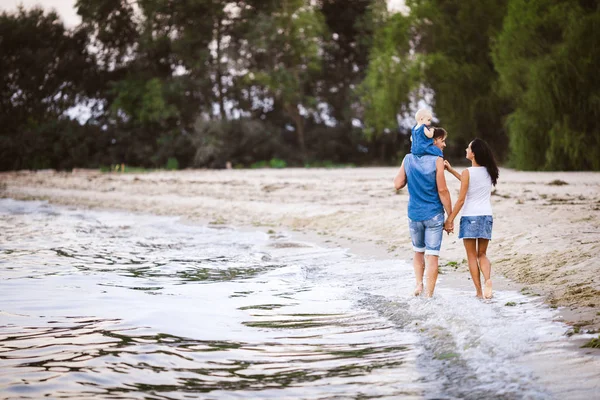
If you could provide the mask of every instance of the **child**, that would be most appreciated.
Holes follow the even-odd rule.
[[[411,153],[417,156],[427,155],[431,155],[443,157],[442,150],[433,145],[433,129],[429,129],[428,127],[431,123],[432,115],[430,111],[425,109],[419,109],[415,116],[417,123],[411,130]]]
[[[458,199],[454,206],[452,211],[445,223],[445,229],[449,232],[453,230],[454,220],[462,208],[462,215],[460,221],[459,239],[463,239],[464,246],[466,251],[470,273],[476,289],[476,297],[488,299],[492,297],[491,265],[487,255],[487,248],[492,235],[493,219],[491,203],[490,199],[492,187],[496,185],[499,175],[498,167],[491,150],[487,143],[481,139],[475,138],[466,149],[466,157],[471,163],[471,167],[465,169],[460,175],[446,160],[444,164],[446,169],[462,182]],[[480,270],[484,278],[484,286],[481,285]]]

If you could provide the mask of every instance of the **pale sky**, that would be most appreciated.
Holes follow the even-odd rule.
[[[55,8],[67,26],[70,27],[77,25],[80,21],[80,17],[76,13],[74,8],[75,0],[0,0],[0,10],[16,10],[19,4],[23,4],[26,8],[30,8],[36,5],[42,5],[43,8]],[[388,5],[391,10],[402,10],[404,7],[404,0],[388,0]]]
[[[46,9],[54,8],[58,13],[69,28],[80,23],[81,19],[76,13],[74,8],[75,0],[0,0],[0,10],[7,10],[9,11],[17,9],[18,5],[23,4],[26,8],[30,8],[36,5],[40,5]]]

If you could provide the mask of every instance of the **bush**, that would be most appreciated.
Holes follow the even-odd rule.
[[[233,165],[244,165],[253,168],[260,168],[268,165],[274,168],[282,168],[288,165],[284,159],[293,159],[293,149],[285,146],[280,130],[270,124],[258,120],[238,119],[230,121],[205,121],[201,120],[196,123],[195,130],[192,136],[192,142],[195,148],[195,155],[192,163],[192,167],[224,168],[228,161]],[[268,162],[262,160],[273,160]]]
[[[269,166],[272,168],[286,168],[287,166],[287,165],[286,161],[276,158],[274,158],[269,161]]]
[[[177,159],[173,157],[171,157],[167,160],[166,169],[169,170],[178,170],[179,168],[179,163]]]

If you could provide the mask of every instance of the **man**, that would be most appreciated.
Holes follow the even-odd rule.
[[[425,270],[425,264],[427,264],[427,277],[426,297],[432,297],[434,292],[438,274],[439,253],[443,236],[444,224],[444,209],[449,216],[452,212],[451,198],[446,182],[444,172],[444,161],[442,157],[430,155],[416,156],[409,153],[405,157],[398,173],[394,180],[394,185],[397,191],[408,184],[409,197],[408,208],[408,214],[410,233],[414,252],[413,263],[416,281],[415,296],[420,295],[424,289],[423,282]],[[434,128],[434,145],[443,150],[446,146],[447,132],[441,128]],[[453,224],[447,224],[448,232],[453,231]]]

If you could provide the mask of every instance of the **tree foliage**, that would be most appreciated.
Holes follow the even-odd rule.
[[[411,8],[408,15],[394,15],[385,19],[377,33],[366,80],[364,84],[364,102],[366,109],[367,135],[379,135],[397,125],[398,118],[414,122],[413,113],[424,100],[433,110],[435,116],[451,135],[451,144],[445,152],[456,155],[462,154],[462,150],[471,139],[478,136],[488,141],[495,149],[498,156],[503,159],[507,145],[507,137],[502,119],[507,111],[507,102],[496,93],[495,84],[498,78],[490,56],[490,45],[502,25],[506,1],[488,0],[410,0],[405,3]]]
[[[325,161],[344,163],[395,163],[400,152],[408,150],[407,131],[417,107],[425,101],[450,135],[446,156],[462,156],[464,146],[474,137],[479,136],[490,142],[499,158],[525,169],[600,169],[598,121],[598,2],[586,0],[407,0],[408,14],[390,13],[384,0],[78,0],[75,7],[83,22],[68,30],[55,13],[36,8],[0,14],[0,169],[96,167],[115,163],[151,167],[223,167],[229,163],[247,166],[269,159],[283,159],[288,166]],[[85,109],[86,119],[74,120],[74,108]]]
[[[561,170],[584,169],[600,170],[600,79],[597,72],[600,68],[600,47],[597,42],[600,37],[600,6],[594,2],[536,0],[532,1],[510,0],[503,29],[494,48],[494,61],[500,75],[500,87],[503,95],[512,100],[515,109],[507,119],[511,142],[511,161],[518,169],[557,169]]]
[[[64,113],[76,103],[85,93],[85,82],[94,78],[89,69],[94,60],[86,48],[86,32],[81,29],[68,32],[55,12],[45,12],[40,8],[34,8],[28,11],[20,7],[15,14],[3,12],[0,16],[0,99],[0,169],[33,168],[48,168],[53,165],[49,160],[53,157],[44,155],[44,149],[56,145],[55,138],[49,132],[49,126],[60,124],[59,120],[68,119]],[[42,149],[38,152],[32,149]]]
[[[388,18],[385,24],[375,35],[374,42],[366,77],[361,87],[362,100],[366,124],[365,132],[368,138],[375,139],[387,131],[392,130],[396,131],[398,124],[398,118],[407,116],[411,110],[411,99],[418,97],[423,79],[423,56],[416,54],[411,54],[411,22],[410,18],[401,14],[395,14]]]

